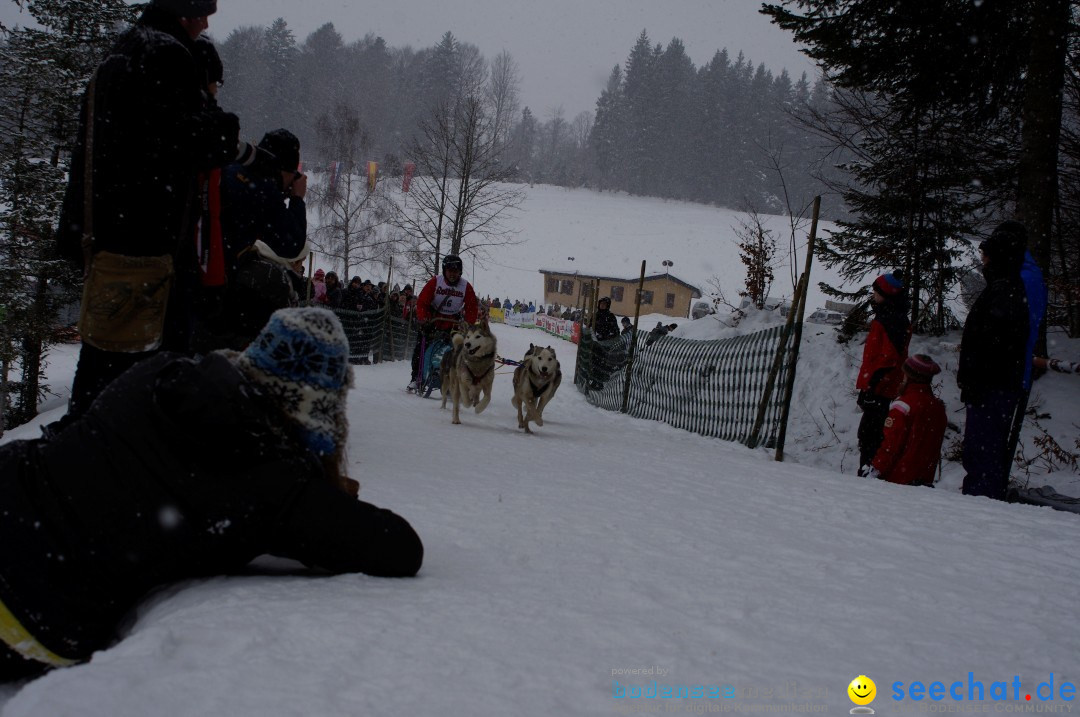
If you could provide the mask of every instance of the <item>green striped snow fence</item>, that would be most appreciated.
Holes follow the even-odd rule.
[[[664,336],[646,347],[647,332],[639,331],[634,339],[628,334],[602,342],[595,341],[590,330],[583,330],[578,349],[576,385],[591,404],[612,411],[621,411],[626,383],[626,366],[631,340],[637,340],[629,383],[628,414],[637,418],[656,420],[707,436],[748,443],[784,326],[777,327],[730,339],[703,341]],[[784,382],[789,368],[790,356],[786,353],[770,397],[758,445],[775,446],[782,411]]]
[[[391,307],[388,312],[386,307],[364,312],[336,309],[332,310],[340,319],[349,342],[349,359],[354,362],[365,358],[376,362],[385,361],[410,360],[416,340],[417,330],[417,322],[401,319],[399,307]]]

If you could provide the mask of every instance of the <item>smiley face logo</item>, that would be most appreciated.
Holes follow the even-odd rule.
[[[874,699],[876,695],[876,685],[871,679],[864,675],[860,675],[849,683],[848,690],[849,697],[854,704],[862,706],[870,704]]]

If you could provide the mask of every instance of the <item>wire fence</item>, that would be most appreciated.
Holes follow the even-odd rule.
[[[341,321],[349,342],[349,358],[351,363],[376,363],[384,361],[410,360],[416,341],[418,328],[415,321],[401,318],[399,309],[380,308],[375,310],[360,312],[341,309],[332,309]]]
[[[582,330],[578,348],[575,384],[591,404],[612,411],[622,411],[628,380],[627,413],[637,418],[662,421],[674,427],[717,438],[745,443],[750,439],[761,400],[766,390],[769,372],[785,327],[779,326],[744,336],[707,342],[664,336],[648,343],[648,332],[643,331],[597,342],[589,330]],[[411,359],[418,331],[417,322],[401,318],[396,312],[384,308],[363,312],[334,309],[348,337],[351,363],[373,363]],[[758,445],[775,446],[782,411],[784,383],[790,366],[790,354],[786,352],[769,399]],[[636,341],[633,366],[628,378],[626,370],[632,341]]]
[[[663,336],[646,346],[647,332],[641,331],[605,341],[596,341],[589,330],[583,330],[578,350],[576,385],[590,403],[607,410],[621,411],[629,379],[627,413],[634,417],[662,421],[676,427],[708,436],[747,443],[751,436],[761,400],[766,390],[770,371],[784,328],[779,326],[749,335],[722,340],[700,341]],[[768,403],[759,443],[774,448],[780,424],[783,404],[783,385],[790,366],[790,357],[787,351]],[[636,341],[633,365],[628,378],[626,368],[632,341]]]

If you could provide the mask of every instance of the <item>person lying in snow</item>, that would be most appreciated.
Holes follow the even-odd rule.
[[[332,573],[360,572],[385,577],[414,576],[421,567],[424,547],[404,518],[355,498],[357,484],[341,474],[346,435],[345,399],[351,380],[347,341],[338,317],[322,308],[297,308],[277,310],[259,336],[243,353],[220,351],[195,360],[167,352],[137,364],[105,389],[86,414],[51,437],[0,445],[0,680],[16,679],[85,660],[114,641],[125,615],[156,585],[236,571],[261,554],[283,556]]]

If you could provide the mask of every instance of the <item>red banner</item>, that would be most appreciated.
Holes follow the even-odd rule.
[[[416,168],[415,163],[409,162],[404,165],[404,173],[402,187],[402,191],[405,193],[409,192],[411,181]]]

